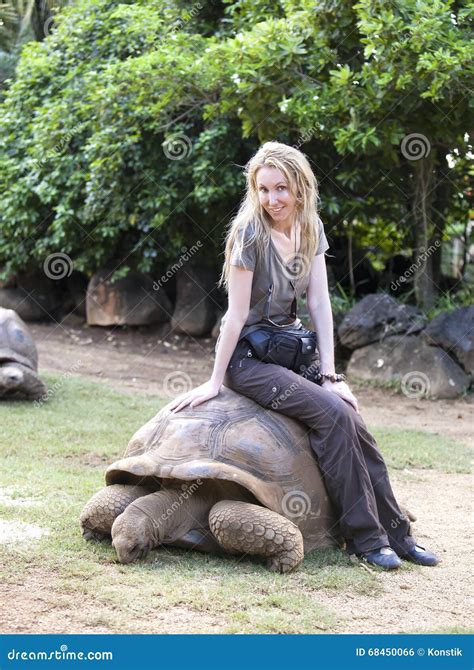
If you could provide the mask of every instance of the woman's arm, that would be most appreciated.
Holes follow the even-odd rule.
[[[314,256],[311,267],[309,284],[307,290],[307,304],[313,326],[318,337],[318,349],[320,357],[321,373],[335,373],[334,350],[333,321],[331,304],[330,302],[326,267],[324,253]]]
[[[235,349],[241,332],[249,313],[253,276],[253,272],[240,267],[231,265],[229,275],[228,309],[221,325],[221,332],[217,348],[213,371],[210,379],[220,387],[222,385],[229,361]]]
[[[221,330],[212,374],[208,381],[173,400],[168,409],[178,412],[187,405],[194,407],[217,395],[223,382],[228,365],[236,346],[241,332],[249,313],[252,284],[253,272],[231,264],[229,275],[229,292],[228,296],[229,304],[228,309],[221,325]]]
[[[310,276],[307,292],[307,300],[308,310],[317,336],[321,370],[322,373],[331,374],[335,372],[333,323],[332,308],[330,302],[325,258],[323,253],[314,257],[311,265]],[[357,400],[345,382],[332,382],[326,379],[321,386],[327,390],[335,393],[352,405],[357,412],[359,411]]]

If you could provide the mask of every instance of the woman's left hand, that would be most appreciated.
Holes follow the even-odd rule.
[[[332,382],[329,380],[325,380],[321,387],[339,396],[353,407],[357,413],[360,413],[357,400],[351,391],[347,383],[342,381],[338,382]]]

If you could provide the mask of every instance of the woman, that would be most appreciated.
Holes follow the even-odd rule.
[[[388,569],[400,567],[402,558],[423,565],[436,565],[439,559],[431,552],[417,545],[411,534],[409,521],[401,511],[394,497],[383,458],[359,414],[357,400],[341,376],[335,374],[333,337],[333,324],[324,254],[328,247],[322,223],[317,214],[318,191],[316,179],[305,156],[295,148],[276,142],[266,142],[246,165],[247,191],[241,206],[228,231],[223,272],[219,283],[228,289],[229,304],[217,343],[213,373],[208,381],[177,398],[169,407],[176,412],[188,405],[194,407],[217,395],[224,380],[227,386],[267,407],[302,421],[308,426],[310,443],[320,467],[328,493],[339,514],[340,527],[349,553],[354,553],[369,563]],[[274,286],[268,314],[276,328],[291,323],[298,325],[300,321],[289,315],[293,299],[307,292],[307,306],[317,335],[323,383],[319,385],[284,367],[258,360],[244,339],[251,329],[262,324],[269,285],[273,280]]]

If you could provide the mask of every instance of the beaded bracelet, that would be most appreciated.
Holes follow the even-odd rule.
[[[323,373],[319,372],[317,376],[318,377],[318,381],[322,381],[326,379],[327,379],[333,383],[338,382],[346,381],[346,377],[344,374],[340,373],[336,374],[337,373]]]

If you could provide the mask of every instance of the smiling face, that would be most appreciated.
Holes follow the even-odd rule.
[[[258,171],[256,177],[256,182],[259,201],[261,205],[271,218],[273,224],[280,226],[292,225],[297,204],[296,197],[291,193],[288,182],[285,176],[279,169],[268,166],[263,166]]]

